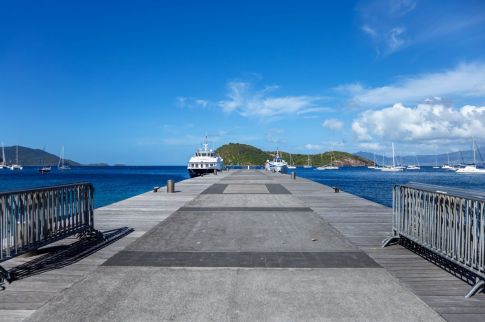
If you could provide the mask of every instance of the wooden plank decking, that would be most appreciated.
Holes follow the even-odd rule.
[[[215,320],[269,320],[276,317],[286,320],[364,320],[370,318],[384,320],[391,317],[395,320],[416,319],[434,319],[427,308],[412,298],[412,293],[448,321],[485,321],[485,294],[480,294],[470,299],[463,298],[470,286],[452,275],[403,247],[396,245],[384,249],[380,247],[381,240],[389,234],[391,227],[391,209],[344,192],[336,193],[329,187],[304,179],[292,180],[289,176],[251,171],[242,171],[186,180],[177,184],[175,194],[149,192],[96,210],[95,217],[96,226],[103,231],[127,226],[136,229],[133,233],[73,264],[16,281],[0,293],[0,321],[41,320],[51,316],[53,320],[69,319],[82,320],[74,315],[53,314],[67,308],[63,301],[76,301],[84,294],[97,294],[102,301],[102,294],[88,288],[107,274],[110,281],[123,280],[127,274],[138,283],[148,283],[146,279],[131,274],[142,272],[153,275],[150,285],[170,276],[175,280],[192,280],[192,285],[211,279],[220,285],[221,298],[211,303],[214,291],[195,301],[207,299],[199,306],[199,321],[211,316]],[[341,294],[326,288],[314,289],[308,284],[305,290],[298,290],[303,280],[312,281],[316,285],[360,278],[364,271],[369,281],[375,279],[376,285],[342,285]],[[362,299],[353,297],[352,293],[367,294],[390,292],[385,283],[393,286],[397,293],[375,294],[376,298],[388,294],[388,303],[376,302],[369,298],[370,311],[362,305]],[[194,268],[194,257],[187,258],[187,251],[196,252],[210,269],[194,271],[185,269],[172,270],[174,260]],[[247,291],[261,302],[269,301],[264,308],[242,304],[251,302],[244,294],[235,294],[234,282],[249,284]],[[195,307],[187,312],[173,308],[167,299],[166,308],[173,320],[190,320]],[[359,252],[366,254],[385,270],[375,268],[371,262],[362,268],[355,268],[351,258],[360,258]],[[301,301],[292,297],[295,307],[291,308],[281,284],[294,282],[293,290],[300,293]],[[316,252],[300,271],[294,268],[299,255],[295,252]],[[180,282],[181,290],[171,290],[177,294],[184,291],[187,298],[202,290],[190,290],[191,285]],[[29,261],[36,257],[21,257],[4,264],[10,267]],[[145,263],[135,263],[135,267],[128,269],[133,253],[145,259]],[[163,260],[158,256],[178,250],[182,257]],[[258,255],[242,266],[241,252]],[[225,260],[232,261],[231,268],[222,269],[220,262]],[[398,294],[402,294],[402,305],[411,307],[396,308],[386,307],[399,305]],[[340,296],[352,303],[331,303]],[[323,219],[316,228],[313,213]],[[257,280],[269,292],[260,294]],[[259,255],[270,261],[263,265],[257,261]],[[228,276],[223,280],[212,273],[214,268],[218,269],[218,276]],[[108,315],[92,315],[102,320],[109,319]],[[235,237],[222,243],[230,231]],[[175,231],[170,239],[163,236],[169,231]],[[351,315],[352,307],[363,315]],[[266,275],[267,269],[282,267],[272,271],[271,275]],[[380,315],[372,316],[372,306]],[[233,300],[232,304],[223,304],[226,299]],[[338,312],[340,306],[350,312]],[[311,242],[311,235],[320,236]],[[209,314],[200,308],[212,310]],[[313,211],[301,211],[306,207]],[[171,215],[171,221],[163,221]],[[348,275],[342,280],[342,272]],[[281,212],[284,207],[290,211]]]

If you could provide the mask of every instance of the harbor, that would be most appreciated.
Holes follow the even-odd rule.
[[[485,315],[485,294],[478,294],[467,300],[464,296],[471,288],[469,284],[407,248],[397,244],[382,249],[381,243],[392,231],[392,210],[387,207],[306,179],[265,171],[232,170],[181,181],[176,184],[176,193],[167,193],[164,187],[94,210],[95,228],[103,232],[129,227],[134,231],[70,265],[27,276],[8,285],[0,294],[2,320],[9,321],[120,320],[277,321],[313,320],[438,321],[481,321]],[[27,264],[36,257],[20,256],[1,264],[8,269]],[[74,237],[57,243],[72,243]]]

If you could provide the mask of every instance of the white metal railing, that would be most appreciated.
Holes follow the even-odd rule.
[[[86,234],[95,233],[93,217],[94,211],[94,205],[93,201],[94,189],[91,183],[77,183],[50,187],[0,193],[0,262],[7,260],[21,254],[38,248],[74,234]],[[3,277],[8,277],[6,271],[0,267],[0,282]]]
[[[485,193],[475,191],[437,186],[422,184],[411,183],[404,185],[396,185],[393,189],[393,235],[382,242],[384,247],[396,240],[403,237],[423,247],[465,269],[472,273],[476,278],[476,283],[466,297],[470,297],[485,288]]]

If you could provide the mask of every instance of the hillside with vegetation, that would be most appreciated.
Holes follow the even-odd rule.
[[[40,149],[34,149],[22,146],[18,146],[18,163],[21,165],[26,166],[49,165],[54,166],[58,164],[59,160],[59,156],[52,154]],[[16,162],[16,154],[17,146],[10,146],[5,148],[5,158],[7,164],[12,164]],[[71,160],[66,159],[65,164],[72,166],[76,166],[80,165],[80,164]],[[3,161],[1,151],[1,146],[0,149],[0,162]]]
[[[223,158],[226,165],[263,165],[267,160],[271,160],[274,156],[274,152],[267,152],[250,145],[235,143],[230,143],[222,146],[217,149],[218,154]],[[365,158],[348,153],[339,151],[326,151],[328,152],[308,155],[306,154],[292,154],[291,159],[295,165],[302,166],[307,164],[308,156],[310,157],[310,163],[314,166],[326,165],[332,163],[338,166],[362,166],[371,165],[373,162]],[[280,154],[286,162],[290,163],[290,155],[288,152],[280,151]]]

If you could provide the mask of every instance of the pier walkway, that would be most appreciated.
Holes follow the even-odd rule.
[[[260,171],[233,171],[182,181],[176,185],[178,193],[150,192],[95,210],[96,227],[104,231],[125,226],[135,228],[134,232],[99,251],[73,264],[16,281],[0,294],[0,320],[60,321],[386,321],[483,321],[485,317],[485,296],[480,294],[471,299],[464,299],[468,285],[401,246],[380,249],[380,242],[391,230],[391,209],[343,192],[334,194],[333,189],[308,180]],[[17,265],[32,258],[20,257],[5,265]]]

